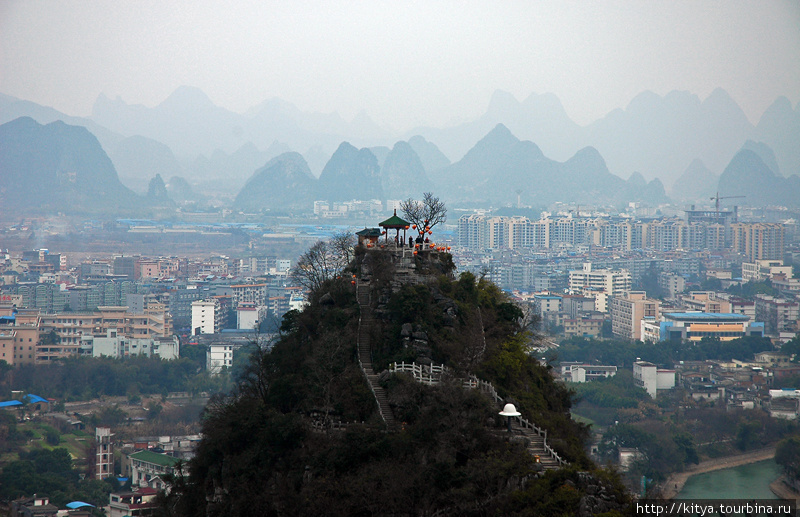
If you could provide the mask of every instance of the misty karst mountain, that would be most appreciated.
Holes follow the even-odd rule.
[[[160,206],[169,206],[174,204],[167,190],[166,185],[160,174],[156,174],[149,182],[147,194],[147,198],[153,205]]]
[[[357,149],[348,142],[342,142],[324,168],[318,180],[316,199],[322,199],[330,201],[346,201],[354,199],[384,199],[384,195],[381,185],[380,169],[377,158],[368,148]]]
[[[408,142],[399,141],[394,146],[385,159],[381,168],[381,183],[384,194],[391,199],[421,198],[423,192],[430,191],[431,184],[421,160]]]
[[[628,183],[608,171],[604,159],[596,149],[588,147],[579,151],[567,161],[562,163],[547,158],[534,142],[518,140],[503,124],[496,127],[467,152],[463,159],[446,168],[430,174],[438,190],[451,200],[466,202],[488,202],[498,204],[515,204],[518,197],[522,204],[542,204],[556,201],[569,202],[618,202],[624,200],[666,199],[661,182],[650,184]]]
[[[785,97],[779,97],[763,114],[756,128],[755,140],[763,142],[770,146],[775,152],[777,162],[783,175],[788,176],[795,174],[800,175],[800,102],[793,110],[790,101]]]
[[[87,128],[99,141],[106,150],[111,149],[125,137],[116,133],[88,118],[70,116],[52,108],[40,105],[33,102],[19,99],[11,96],[0,94],[0,124],[4,124],[22,117],[29,117],[41,124],[48,124],[55,121],[61,121],[74,126],[81,126]]]
[[[291,150],[287,145],[274,140],[271,145],[264,151],[259,150],[253,143],[249,142],[230,154],[217,148],[208,158],[204,154],[198,157],[186,168],[194,183],[219,192],[232,193],[237,193],[255,171],[263,166],[271,159]]]
[[[752,140],[747,140],[740,150],[751,150],[757,154],[776,176],[783,176],[780,166],[778,164],[774,151],[766,144],[762,142],[756,142]]]
[[[138,135],[123,139],[111,149],[108,150],[108,154],[115,166],[121,181],[135,190],[142,191],[147,187],[147,179],[155,173],[164,177],[180,176],[184,174],[183,169],[169,147],[158,141]]]
[[[288,152],[272,159],[263,167],[256,171],[236,197],[234,204],[236,208],[248,211],[259,211],[265,209],[283,209],[299,207],[306,208],[313,203],[316,180],[302,156],[295,152]]]
[[[422,163],[425,170],[429,172],[441,169],[450,165],[451,161],[441,151],[436,145],[419,135],[415,135],[407,141],[419,158]]]
[[[166,185],[166,188],[170,198],[179,203],[189,201],[201,199],[201,197],[194,192],[190,184],[185,178],[178,176],[172,176]]]
[[[113,164],[100,145],[96,137],[83,127],[71,126],[58,121],[43,126],[28,116],[0,125],[0,205],[7,209],[35,212],[63,212],[93,213],[105,210],[114,211],[130,209],[137,196],[120,182]]]
[[[754,127],[724,89],[717,89],[704,100],[690,93],[673,91],[663,97],[648,91],[637,96],[623,109],[618,109],[583,128],[571,120],[555,94],[532,95],[520,102],[506,92],[495,92],[485,113],[475,121],[444,129],[423,128],[410,133],[409,143],[434,187],[441,188],[454,199],[497,203],[515,203],[520,189],[520,201],[526,204],[563,200],[588,201],[664,199],[659,190],[667,184],[680,200],[704,199],[716,174],[720,174],[740,149],[749,145],[778,177],[800,173],[800,106],[795,107],[785,98],[776,99]],[[143,193],[152,175],[185,178],[196,192],[223,198],[239,191],[248,179],[269,160],[287,151],[303,151],[309,169],[322,180],[312,198],[338,200],[387,197],[402,184],[392,183],[398,163],[383,171],[392,143],[397,141],[362,112],[350,123],[335,113],[307,113],[280,99],[271,99],[241,115],[218,107],[198,88],[181,87],[156,107],[137,106],[99,96],[91,119],[68,116],[55,110],[6,95],[0,95],[0,123],[27,115],[41,124],[59,120],[89,128],[109,154],[122,181]],[[655,177],[661,180],[644,190],[622,180],[638,172],[649,185]],[[343,156],[342,141],[353,142],[351,151],[362,147],[364,162]],[[498,134],[483,142],[500,123],[512,137],[504,144]],[[600,159],[587,160],[579,151],[592,147]],[[492,152],[480,150],[497,138]],[[576,187],[574,195],[566,193],[566,184]],[[586,170],[590,176],[574,178]],[[448,156],[460,158],[453,164]]]
[[[671,190],[671,196],[678,201],[707,203],[712,195],[713,197],[718,189],[719,177],[711,172],[700,159],[695,159],[686,169],[682,175],[675,181]]]
[[[593,145],[604,155],[611,171],[624,176],[633,171],[639,171],[648,179],[659,177],[670,186],[694,159],[701,159],[712,171],[721,170],[752,133],[754,129],[743,112],[723,89],[716,89],[704,102],[689,92],[673,91],[663,97],[651,92],[645,92],[635,97],[624,110],[618,109],[587,127],[583,140],[584,145]]]
[[[787,178],[777,175],[764,161],[755,150],[743,149],[734,157],[725,169],[719,179],[719,196],[745,196],[738,204],[745,204],[751,206],[763,206],[779,204],[790,207],[800,207],[800,177],[793,175]]]

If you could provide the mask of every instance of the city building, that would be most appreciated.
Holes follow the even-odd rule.
[[[679,300],[680,304],[686,307],[687,311],[695,312],[714,313],[731,313],[731,305],[730,301],[717,295],[715,292],[707,291],[692,291],[685,295],[679,296]]]
[[[218,300],[212,298],[210,299],[200,300],[192,302],[192,335],[203,334],[212,334],[219,333],[222,327],[222,311]]]
[[[583,264],[582,270],[573,270],[569,272],[569,290],[575,294],[583,294],[586,296],[595,297],[588,294],[594,291],[601,291],[610,297],[618,296],[631,290],[632,279],[629,271],[625,270],[597,269],[593,269],[592,264],[587,262]]]
[[[793,274],[792,266],[783,266],[783,260],[757,260],[753,262],[746,262],[742,263],[742,281],[745,282],[753,281],[760,282],[767,280],[772,280],[779,276],[782,279],[792,278]]]
[[[222,371],[223,367],[232,368],[234,345],[227,343],[216,343],[208,346],[206,357],[206,367],[208,372],[213,375],[219,374]]]
[[[107,427],[97,427],[95,430],[95,444],[96,448],[95,457],[95,479],[101,480],[110,477],[114,476],[114,455],[111,429]]]
[[[783,331],[793,331],[797,329],[797,321],[800,316],[800,304],[796,301],[778,297],[762,294],[755,295],[755,316],[758,321],[763,321],[765,326],[765,331],[767,335],[776,335]]]
[[[561,375],[563,380],[571,382],[581,383],[614,376],[617,371],[617,367],[605,365],[593,365],[580,362],[566,362],[561,364]]]
[[[35,494],[33,497],[25,497],[11,501],[10,516],[13,517],[55,517],[58,513],[58,507],[50,503],[49,497],[45,496],[40,496]]]
[[[124,517],[154,515],[159,506],[156,500],[159,490],[148,487],[139,487],[135,491],[125,492],[113,492],[109,494],[108,517]]]
[[[176,466],[180,460],[172,456],[162,454],[147,450],[142,450],[130,454],[129,457],[131,469],[131,480],[132,486],[145,487],[149,487],[158,490],[165,488],[163,477],[166,474],[176,474]]]
[[[760,260],[783,260],[785,249],[785,225],[778,223],[733,223],[731,227],[732,233],[732,246],[733,250],[747,257],[751,263]]]
[[[764,322],[752,322],[749,317],[741,314],[725,313],[677,312],[669,313],[663,313],[660,322],[642,322],[643,339],[650,341],[682,340],[699,341],[706,337],[719,339],[721,341],[729,341],[747,336],[764,336]]]
[[[603,324],[605,320],[601,315],[593,315],[587,314],[572,318],[563,318],[564,335],[566,338],[577,337],[597,337],[601,336]]]
[[[609,307],[611,317],[612,333],[619,338],[637,340],[642,340],[642,321],[658,322],[660,315],[660,301],[647,298],[647,293],[643,291],[631,291],[610,298]]]
[[[70,312],[50,314],[41,314],[39,332],[42,337],[40,345],[36,347],[36,363],[42,363],[74,355],[92,355],[92,349],[88,342],[90,337],[109,337],[108,331],[134,339],[150,339],[172,335],[172,322],[164,304],[155,302],[149,304],[142,314],[129,313],[126,306],[100,306],[96,312]],[[44,338],[54,336],[54,340]]]
[[[637,361],[633,363],[633,373],[634,381],[636,385],[645,389],[652,398],[656,398],[659,390],[673,389],[675,386],[675,370],[667,369],[659,369],[655,364],[643,361]]]

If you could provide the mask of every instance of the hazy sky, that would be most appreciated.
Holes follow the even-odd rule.
[[[155,106],[181,85],[198,86],[218,105],[241,112],[271,97],[280,97],[307,111],[338,112],[348,120],[364,109],[376,122],[402,130],[421,124],[439,126],[475,117],[485,110],[492,91],[505,89],[521,100],[533,93],[556,93],[571,117],[582,125],[626,104],[639,92],[647,89],[662,95],[674,89],[691,91],[703,99],[717,86],[727,90],[754,123],[776,96],[786,95],[795,106],[800,99],[800,4],[797,0],[713,1],[704,0],[618,1],[384,1],[178,1],[0,0],[0,92],[51,106],[72,115],[88,115],[99,93],[128,102]]]

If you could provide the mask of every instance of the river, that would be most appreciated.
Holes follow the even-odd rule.
[[[777,499],[768,486],[782,474],[782,468],[775,463],[774,459],[767,460],[704,473],[691,476],[677,495],[676,499]]]

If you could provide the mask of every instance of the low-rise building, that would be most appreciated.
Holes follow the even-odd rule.
[[[745,282],[753,281],[760,282],[773,279],[777,276],[784,278],[791,278],[793,274],[792,270],[792,266],[784,266],[783,260],[757,260],[753,262],[746,262],[742,263],[742,281]]]
[[[140,487],[134,491],[128,492],[113,492],[109,494],[108,517],[118,517],[141,516],[150,515],[154,514],[158,506],[156,499],[158,493],[158,489],[147,487]]]
[[[656,330],[656,323],[646,323],[643,331],[648,337],[658,335],[658,341],[678,340],[701,341],[704,337],[715,338],[725,342],[747,336],[764,336],[764,324],[760,322],[751,322],[748,317],[740,314],[724,313],[680,312],[664,313]]]
[[[579,383],[587,382],[603,378],[612,377],[617,374],[617,366],[601,365],[595,365],[583,363],[569,363],[566,365],[562,365],[562,380]],[[566,373],[564,367],[567,366]]]
[[[234,346],[229,343],[217,343],[209,345],[206,356],[206,367],[208,372],[213,375],[219,374],[224,367],[232,368]]]
[[[160,490],[165,487],[163,477],[166,473],[171,475],[176,473],[176,467],[180,460],[172,456],[147,450],[143,450],[129,454],[131,469],[131,481],[133,486],[148,487]]]
[[[656,398],[659,390],[671,389],[675,387],[675,370],[669,369],[659,369],[655,364],[643,361],[636,361],[633,365],[633,371],[634,381],[636,385],[645,389],[652,398]]]

